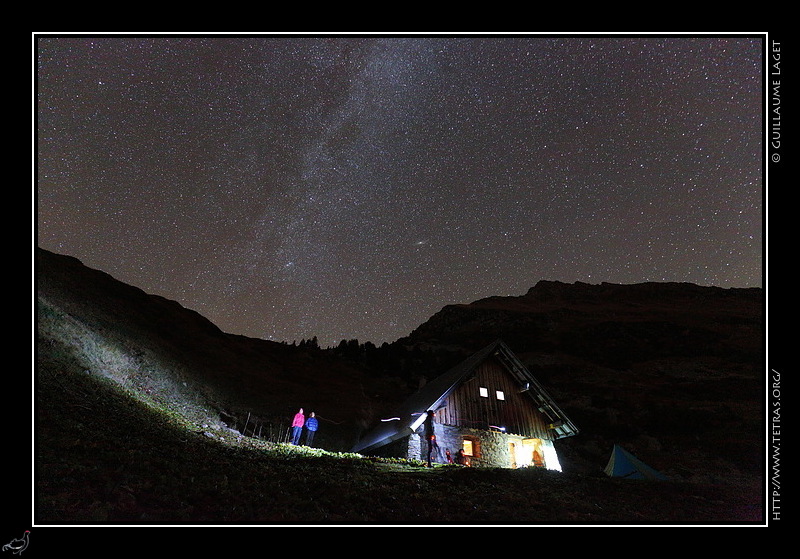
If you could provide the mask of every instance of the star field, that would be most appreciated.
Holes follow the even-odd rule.
[[[672,281],[731,287],[762,286],[764,37],[726,36],[715,37],[293,36],[36,36],[35,39],[36,135],[36,244],[54,252],[74,256],[118,279],[197,310],[227,332],[290,342],[317,336],[322,346],[353,338],[379,343],[403,337],[447,303],[467,303],[490,295],[521,295],[540,280],[628,283]]]

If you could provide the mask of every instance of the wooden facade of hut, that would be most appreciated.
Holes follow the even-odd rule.
[[[354,448],[355,452],[422,460],[428,459],[428,434],[435,435],[433,462],[447,462],[447,456],[455,457],[461,449],[466,455],[470,465],[496,467],[543,467],[556,470],[561,469],[554,444],[556,440],[578,434],[577,428],[505,343],[498,340],[474,354],[449,371],[434,379],[405,402],[401,409],[364,436]]]

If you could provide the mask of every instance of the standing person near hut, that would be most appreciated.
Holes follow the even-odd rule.
[[[304,411],[301,407],[295,415],[291,426],[292,428],[292,445],[298,445],[299,443],[305,421]]]
[[[318,421],[316,417],[314,412],[311,412],[305,423],[306,432],[305,445],[311,447],[312,445],[315,434],[318,428]]]
[[[434,412],[429,409],[424,425],[426,438],[428,442],[428,448],[427,463],[428,467],[431,467],[431,463],[434,452],[435,452],[437,456],[440,454],[439,447],[436,439],[434,427]]]

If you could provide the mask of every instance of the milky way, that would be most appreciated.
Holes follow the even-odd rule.
[[[290,342],[317,336],[323,347],[347,338],[379,343],[403,337],[446,304],[467,303],[490,295],[521,295],[540,280],[628,283],[671,281],[730,287],[762,286],[764,36],[681,37],[260,36],[67,36],[36,36],[36,245],[74,257],[119,279],[198,311],[227,332]]]

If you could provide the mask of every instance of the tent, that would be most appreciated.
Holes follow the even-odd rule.
[[[607,475],[611,477],[620,477],[630,479],[667,480],[667,476],[647,465],[625,449],[615,444],[607,465],[604,470]]]

